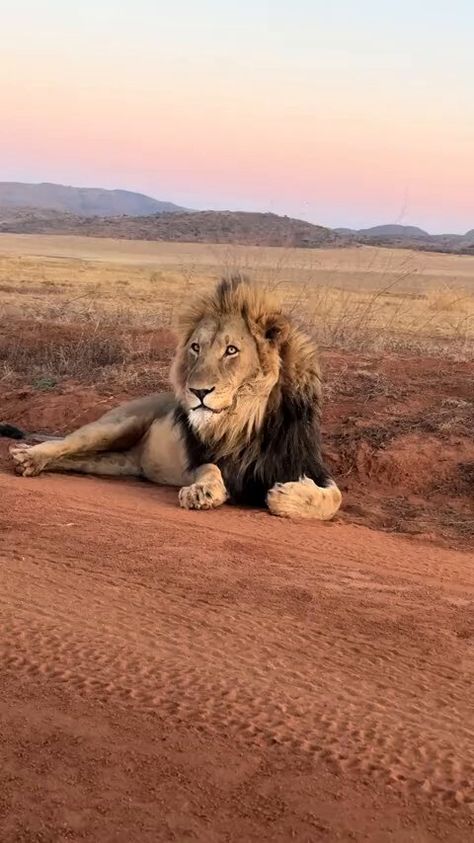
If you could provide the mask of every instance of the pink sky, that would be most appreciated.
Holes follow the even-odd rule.
[[[189,0],[178,8],[188,10],[188,18],[163,12],[164,4],[143,0],[124,3],[121,17],[107,0],[99,12],[89,0],[75,14],[54,0],[47,0],[41,14],[32,0],[26,0],[20,10],[8,10],[11,35],[0,55],[1,132],[0,137],[0,179],[130,188],[189,206],[273,210],[329,225],[367,225],[382,222],[415,223],[434,231],[474,228],[474,105],[470,83],[474,61],[459,13],[463,9],[465,27],[474,20],[469,4],[454,3],[446,21],[435,13],[431,24],[420,17],[420,29],[411,4],[400,2],[400,20],[377,18],[375,3],[362,3],[362,14],[347,0],[346,12],[354,7],[354,18],[322,16],[323,3],[297,0],[291,16],[283,3],[244,3],[234,21],[214,0],[203,1],[200,17]],[[409,31],[402,26],[403,8],[412,9]],[[294,17],[300,3],[299,25]]]

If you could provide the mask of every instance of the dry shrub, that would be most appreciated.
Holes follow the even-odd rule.
[[[29,256],[17,258],[0,255],[0,379],[51,382],[67,378],[151,389],[164,380],[175,341],[169,327],[176,313],[190,296],[214,284],[218,277],[238,272],[277,290],[290,310],[315,334],[322,347],[371,353],[394,352],[468,358],[474,350],[474,297],[460,276],[440,288],[439,276],[423,274],[422,259],[390,250],[338,250],[337,255],[311,250],[236,249],[229,247],[193,247],[179,247],[171,265],[120,263],[121,246],[118,250],[115,262]],[[446,274],[448,266],[444,261],[440,271]]]
[[[117,324],[107,313],[93,321],[71,322],[60,322],[11,319],[0,324],[0,360],[4,378],[16,374],[26,376],[35,380],[47,379],[53,382],[65,377],[86,381],[107,379],[107,371],[112,369],[117,376],[121,368],[132,366],[137,369],[166,362],[170,359],[174,341],[168,329],[141,329],[132,325]]]
[[[415,261],[409,253],[401,258],[396,250],[377,249],[370,252],[362,251],[359,266],[357,256],[352,256],[353,269],[348,269],[344,250],[338,253],[329,271],[325,266],[324,255],[319,266],[317,254],[309,255],[301,250],[300,265],[296,267],[294,254],[281,252],[279,260],[262,268],[252,267],[252,255],[243,260],[242,266],[246,275],[279,291],[290,309],[308,329],[316,333],[319,343],[326,348],[338,348],[343,350],[375,352],[391,351],[409,354],[423,354],[469,358],[474,352],[474,296],[459,278],[441,288],[428,276],[420,274],[419,255]],[[224,272],[230,274],[239,271],[238,265],[228,258]]]
[[[470,297],[464,293],[461,292],[448,286],[438,288],[434,289],[427,294],[427,306],[430,311],[441,312],[454,312],[467,313],[470,309]]]

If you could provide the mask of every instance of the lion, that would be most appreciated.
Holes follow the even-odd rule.
[[[9,449],[17,472],[28,477],[47,471],[69,471],[95,475],[132,476],[179,488],[179,503],[184,509],[210,510],[229,502],[267,508],[276,516],[331,519],[340,507],[342,495],[322,460],[320,432],[321,380],[316,346],[310,337],[284,312],[272,294],[238,277],[221,281],[212,293],[202,294],[183,310],[177,328],[178,343],[171,369],[172,392],[152,395],[128,402],[60,439],[50,439],[33,445],[17,444]]]

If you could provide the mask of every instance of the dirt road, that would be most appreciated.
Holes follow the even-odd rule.
[[[471,555],[343,523],[290,525],[265,514],[225,508],[210,514],[179,511],[174,492],[139,483],[54,475],[28,479],[15,477],[6,470],[0,474],[1,639],[0,644],[1,695],[0,840],[7,841],[288,841],[466,841],[474,832],[474,724],[473,687],[474,575]]]

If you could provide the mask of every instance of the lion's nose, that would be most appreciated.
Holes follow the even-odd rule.
[[[204,403],[204,399],[206,396],[214,391],[215,387],[210,388],[198,389],[190,388],[190,392],[192,392],[199,399],[201,403]]]

